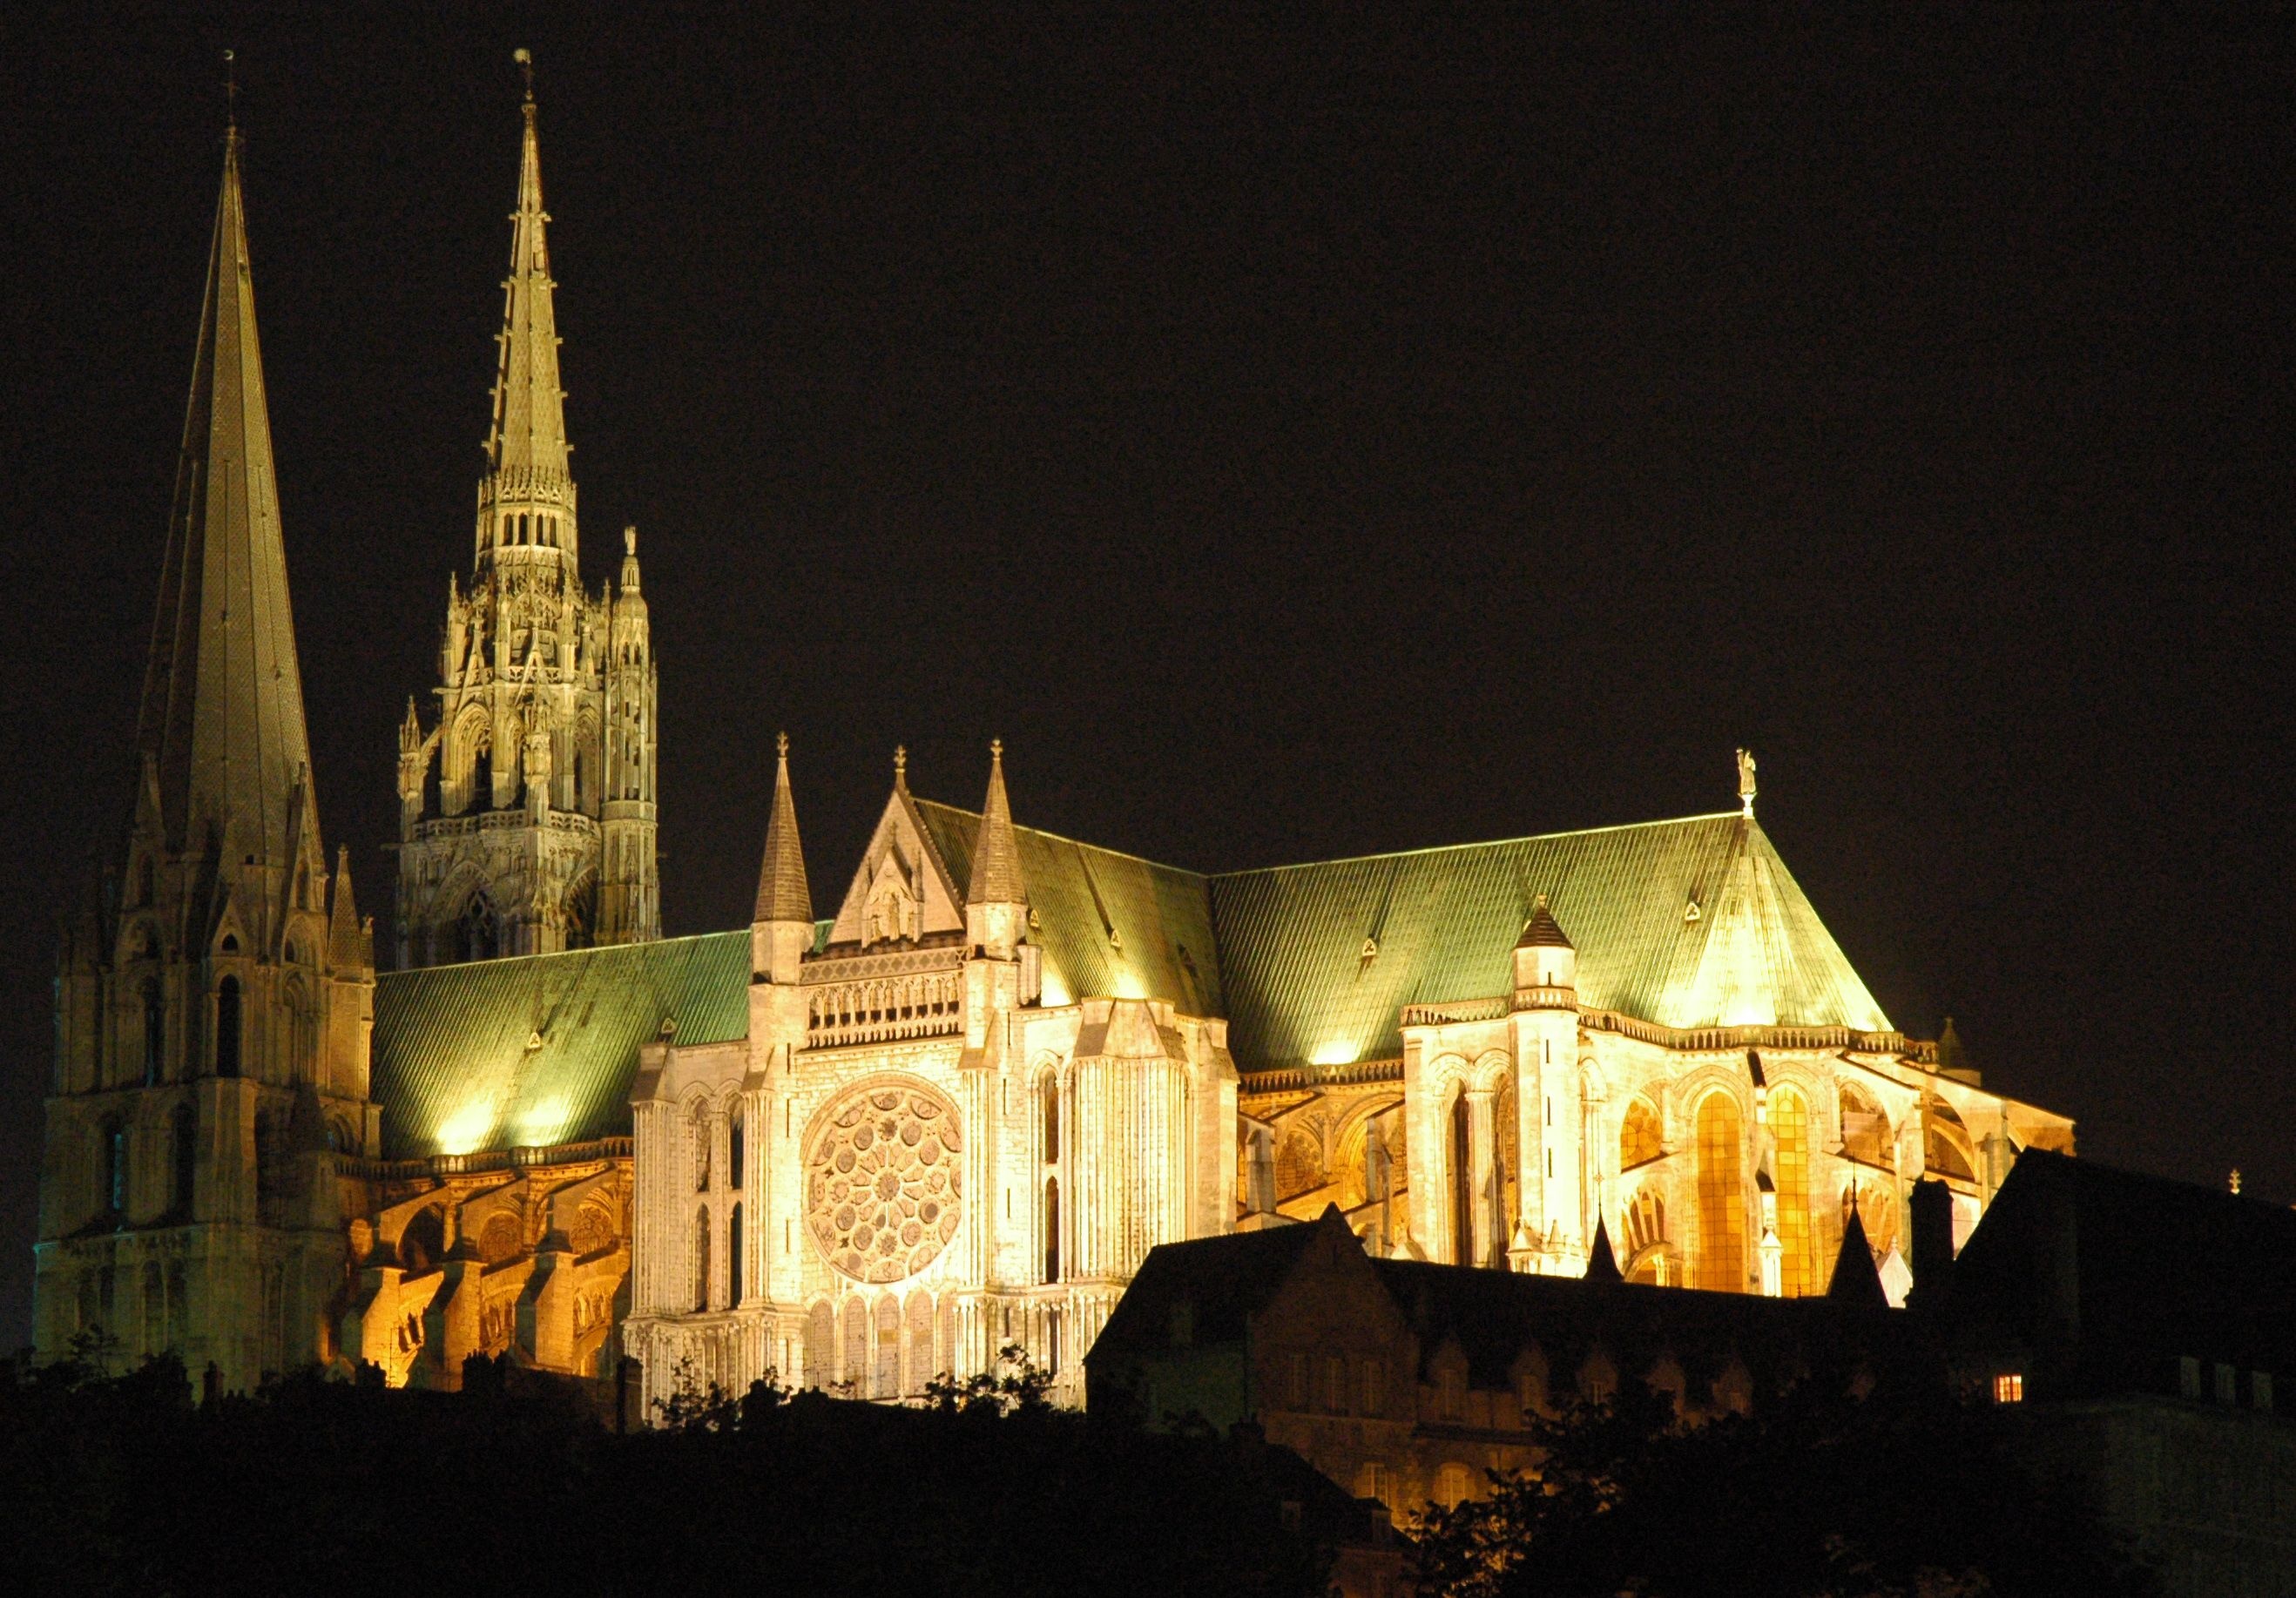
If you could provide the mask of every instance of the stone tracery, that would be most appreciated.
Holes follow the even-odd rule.
[[[886,1283],[905,1280],[927,1267],[955,1234],[961,1215],[960,1129],[955,1108],[922,1083],[877,1083],[853,1090],[832,1105],[812,1141],[807,1160],[808,1227],[823,1255],[844,1275],[862,1282]]]

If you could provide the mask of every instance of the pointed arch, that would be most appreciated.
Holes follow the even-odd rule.
[[[1621,1124],[1619,1151],[1619,1166],[1622,1173],[1661,1157],[1664,1153],[1660,1120],[1656,1108],[1646,1096],[1637,1096],[1628,1106]]]
[[[1781,1292],[1784,1297],[1809,1296],[1824,1290],[1810,1193],[1811,1115],[1808,1102],[1797,1086],[1782,1085],[1771,1093],[1768,1117],[1772,1127],[1778,1239],[1781,1246]]]
[[[1698,1207],[1698,1236],[1693,1285],[1711,1291],[1744,1291],[1746,1284],[1746,1225],[1743,1172],[1742,1120],[1736,1099],[1728,1091],[1718,1089],[1702,1099],[1696,1111]]]

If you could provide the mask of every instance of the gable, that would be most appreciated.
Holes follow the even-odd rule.
[[[905,897],[911,906],[913,938],[964,930],[965,922],[961,873],[953,873],[927,832],[917,804],[903,788],[897,788],[887,802],[831,927],[828,941],[833,945],[881,941],[889,929],[873,922],[872,911],[885,903],[888,896]]]

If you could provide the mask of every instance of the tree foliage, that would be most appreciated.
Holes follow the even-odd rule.
[[[1414,1552],[1424,1591],[1451,1598],[1684,1598],[1759,1594],[1805,1598],[1978,1598],[1981,1594],[2084,1593],[2093,1598],[2134,1598],[2154,1589],[2079,1503],[2019,1467],[1999,1414],[1956,1402],[1932,1381],[1854,1398],[1833,1382],[1809,1381],[1769,1398],[1752,1417],[1726,1416],[1692,1426],[1677,1422],[1669,1397],[1637,1387],[1607,1404],[1576,1406],[1537,1427],[1543,1462],[1536,1472],[1492,1473],[1489,1495],[1420,1517]]]

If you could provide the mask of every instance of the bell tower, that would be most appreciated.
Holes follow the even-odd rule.
[[[517,53],[527,75],[521,172],[487,458],[479,489],[469,590],[451,578],[430,727],[412,700],[399,731],[400,858],[398,955],[401,967],[651,939],[660,935],[656,847],[656,673],[633,528],[625,529],[619,583],[586,593],[579,574],[578,504],[564,417],[529,57]]]
[[[379,1151],[379,1111],[367,1100],[373,978],[371,925],[356,914],[347,851],[330,875],[319,831],[290,602],[241,191],[239,135],[229,131],[199,341],[139,718],[134,804],[111,869],[66,930],[59,964],[56,1059],[46,1106],[35,1301],[35,1344],[49,1358],[89,1338],[115,1364],[173,1350],[196,1375],[211,1364],[230,1388],[331,1358],[329,1309],[344,1275],[336,1160]]]

